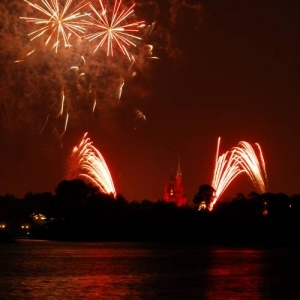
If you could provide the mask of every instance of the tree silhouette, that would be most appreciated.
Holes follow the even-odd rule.
[[[74,204],[79,205],[85,203],[88,197],[99,192],[98,188],[91,185],[86,184],[83,180],[79,179],[75,179],[73,180],[65,180],[59,183],[55,190],[56,195],[60,200],[64,201],[68,204],[70,205]]]
[[[215,196],[216,191],[215,190],[212,186],[208,184],[204,184],[199,187],[198,193],[194,196],[193,203],[198,206],[201,202],[205,202],[207,209],[213,200]]]

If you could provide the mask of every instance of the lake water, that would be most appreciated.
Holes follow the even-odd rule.
[[[16,244],[0,244],[0,299],[54,299],[59,300],[70,299],[90,299],[113,300],[126,299],[130,300],[151,299],[160,300],[211,299],[215,300],[222,299],[230,300],[241,299],[300,299],[300,261],[298,249],[277,248],[273,249],[217,248],[207,248],[196,245],[185,244],[177,245],[137,243],[82,243],[24,240],[17,240]]]

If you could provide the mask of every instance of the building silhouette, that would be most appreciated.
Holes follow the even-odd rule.
[[[171,172],[171,176],[170,180],[165,182],[163,196],[163,201],[176,203],[177,206],[182,206],[187,204],[187,200],[183,186],[182,181],[182,173],[180,163],[180,159],[178,159],[178,163],[177,172],[175,176],[173,172]]]

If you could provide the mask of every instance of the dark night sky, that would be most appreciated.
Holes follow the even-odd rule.
[[[201,184],[210,183],[212,178],[217,141],[218,137],[222,136],[221,153],[229,150],[242,140],[252,143],[259,142],[264,155],[268,177],[268,191],[275,193],[281,192],[291,195],[300,193],[300,138],[299,134],[300,68],[300,2],[291,0],[263,1],[234,0],[220,1],[201,1],[201,22],[197,23],[194,12],[184,7],[178,16],[181,25],[172,30],[172,35],[182,53],[182,58],[173,63],[162,57],[148,75],[151,79],[145,84],[151,89],[151,95],[137,103],[148,119],[145,123],[138,123],[126,108],[112,112],[111,126],[100,127],[95,120],[85,127],[78,124],[69,130],[64,138],[63,147],[46,135],[38,135],[25,127],[9,131],[1,128],[0,163],[0,194],[13,194],[22,198],[27,192],[53,191],[59,182],[63,180],[67,158],[73,146],[78,143],[85,131],[89,131],[94,144],[104,156],[111,172],[117,192],[129,200],[149,199],[155,201],[161,198],[165,181],[170,175],[171,168],[177,169],[177,161],[180,156],[184,184],[189,204]],[[246,196],[255,189],[246,175],[241,175],[226,191],[222,197],[231,197],[242,191]]]

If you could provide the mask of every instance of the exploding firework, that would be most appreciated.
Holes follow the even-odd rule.
[[[78,121],[82,124],[91,120],[90,114],[96,119],[101,114],[101,126],[109,126],[108,123],[113,121],[111,115],[115,106],[125,104],[119,103],[125,87],[130,87],[131,94],[135,93],[137,97],[144,97],[148,95],[138,95],[142,90],[140,83],[128,84],[138,75],[142,75],[142,69],[146,70],[150,65],[146,59],[151,58],[153,47],[146,43],[147,36],[153,32],[154,24],[146,26],[143,21],[135,21],[134,4],[128,8],[120,1],[115,1],[114,5],[105,5],[103,1],[99,1],[97,5],[87,1],[77,1],[41,0],[31,1],[24,0],[23,16],[19,18],[31,23],[36,29],[29,34],[31,44],[25,45],[15,61],[14,73],[19,73],[19,79],[25,76],[24,84],[17,86],[23,96],[27,106],[36,101],[39,106],[44,106],[47,111],[38,116],[40,134],[52,129],[52,134],[60,141],[65,134],[68,127]],[[93,43],[88,41],[96,39],[99,33],[101,37],[101,46],[108,43],[109,55],[113,55],[113,48],[117,47],[131,59],[124,59],[123,55],[115,56],[113,60],[108,58],[105,51],[99,51],[95,53]],[[56,54],[52,54],[47,47],[41,47],[42,37],[45,41],[44,45],[53,44]],[[128,46],[138,46],[131,40],[139,40],[139,45],[129,57]],[[143,39],[131,33],[139,31],[144,25]],[[30,45],[35,49],[29,49]],[[45,98],[47,102],[42,102]]]
[[[116,192],[112,178],[109,170],[103,156],[101,154],[93,145],[91,140],[87,137],[88,133],[85,133],[79,145],[74,147],[71,155],[66,176],[67,180],[77,179],[81,179],[87,183],[99,188],[100,192],[113,195],[116,198]]]
[[[25,19],[26,22],[33,23],[42,27],[30,33],[31,41],[39,37],[45,36],[46,38],[45,45],[48,45],[51,40],[54,39],[53,47],[57,53],[59,45],[63,45],[65,47],[70,47],[70,36],[73,34],[78,37],[83,34],[85,30],[83,26],[82,18],[86,16],[86,13],[81,13],[80,11],[89,4],[83,1],[73,9],[74,4],[73,0],[67,0],[63,5],[57,0],[51,0],[50,2],[46,0],[42,0],[42,6],[39,5],[26,0],[23,0],[26,2],[40,13],[44,14],[44,18],[34,17],[21,17],[21,19]]]
[[[215,204],[220,197],[233,180],[240,174],[245,173],[249,176],[256,190],[261,193],[265,193],[267,189],[267,176],[264,158],[260,147],[258,143],[254,143],[257,149],[258,156],[253,147],[248,142],[240,141],[237,146],[234,147],[230,150],[219,156],[219,151],[221,138],[218,139],[215,165],[212,182],[212,186],[216,191],[216,195],[210,206],[209,210],[212,210]]]
[[[39,13],[44,15],[44,18],[38,17],[20,17],[23,19],[40,27],[40,28],[34,31],[29,34],[31,41],[39,37],[46,37],[45,45],[48,45],[51,40],[54,40],[53,47],[57,53],[59,45],[66,47],[71,47],[70,38],[73,34],[79,38],[83,37],[89,41],[100,39],[100,40],[94,51],[95,52],[105,44],[107,45],[107,56],[113,56],[113,49],[117,47],[130,59],[128,50],[129,46],[136,46],[135,40],[141,40],[142,38],[135,34],[145,25],[145,21],[134,21],[129,24],[128,20],[134,13],[134,9],[135,4],[131,5],[128,9],[122,9],[122,0],[115,0],[114,7],[107,6],[100,0],[99,1],[101,9],[100,13],[90,2],[84,0],[78,5],[72,0],[68,0],[63,4],[57,0],[41,0],[42,5],[40,5],[24,0]],[[88,6],[96,16],[86,11]],[[87,28],[89,32],[84,35]],[[110,16],[107,15],[110,10]]]
[[[154,77],[151,71],[155,63],[157,52],[166,59],[160,63],[173,61],[179,58],[173,54],[179,52],[170,33],[170,28],[183,26],[174,22],[179,11],[172,7],[183,7],[187,1],[177,0],[162,5],[161,1],[137,0],[133,8],[133,0],[114,1],[96,0],[89,1],[73,0],[9,0],[0,3],[1,34],[0,61],[1,76],[0,87],[1,95],[0,106],[1,126],[7,130],[29,130],[46,136],[50,135],[59,141],[62,146],[66,132],[78,128],[89,128],[95,124],[105,130],[114,130],[119,119],[114,115],[128,110],[123,109],[139,106],[139,102],[149,98],[151,94],[151,81]],[[85,38],[90,34],[100,33],[101,29],[98,25],[106,19],[110,26],[115,26],[115,31],[104,40],[105,33],[92,41]],[[114,57],[107,56],[107,49],[113,50]],[[103,39],[103,45],[94,53],[95,48]],[[129,53],[130,60],[126,57]],[[115,19],[111,19],[114,13]]]
[[[99,0],[101,8],[100,12],[91,4],[89,5],[93,12],[96,14],[97,18],[91,17],[93,21],[86,21],[86,25],[91,26],[89,27],[97,32],[90,33],[85,36],[86,39],[90,41],[100,39],[100,40],[94,51],[95,52],[106,43],[107,56],[113,56],[114,52],[113,49],[116,47],[125,55],[130,59],[130,56],[128,51],[128,47],[132,46],[136,46],[134,40],[140,40],[142,38],[133,33],[137,33],[141,28],[145,26],[144,21],[140,21],[128,22],[127,21],[134,12],[133,7],[134,9],[135,3],[127,9],[121,9],[122,0],[115,0],[113,8],[108,16],[108,12],[109,8],[104,5],[102,0]]]

